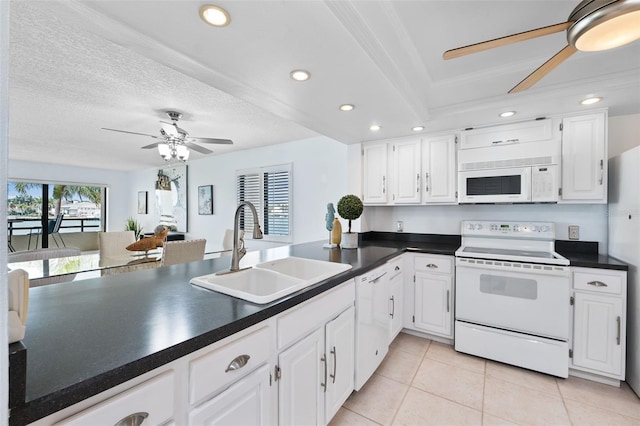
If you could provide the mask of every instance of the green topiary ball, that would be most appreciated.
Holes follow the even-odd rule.
[[[361,215],[363,211],[363,204],[359,197],[355,195],[350,194],[342,197],[339,201],[337,205],[337,211],[340,216],[348,221],[349,234],[351,231],[351,221],[358,219]]]

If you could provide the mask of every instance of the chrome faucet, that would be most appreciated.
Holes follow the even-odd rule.
[[[240,270],[239,265],[240,260],[246,253],[246,249],[244,245],[244,236],[239,236],[239,221],[241,212],[244,207],[247,206],[251,209],[254,223],[253,228],[253,239],[263,239],[263,234],[260,228],[257,212],[254,205],[250,202],[246,201],[240,203],[237,208],[235,214],[234,222],[233,245],[231,264],[229,272],[236,272]]]

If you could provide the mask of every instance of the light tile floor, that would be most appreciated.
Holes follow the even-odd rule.
[[[385,360],[361,390],[352,394],[332,421],[330,426],[353,425],[575,425],[640,425],[640,400],[625,383],[618,388],[573,377],[562,379],[455,352],[451,346],[402,333],[394,340]]]

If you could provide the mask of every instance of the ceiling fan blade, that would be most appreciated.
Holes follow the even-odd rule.
[[[130,134],[146,136],[158,139],[158,136],[134,132],[121,130],[108,128],[102,128],[100,129],[111,131],[126,133]]]
[[[213,151],[190,142],[186,142],[185,144],[188,148],[203,154],[209,154],[213,153]]]
[[[555,33],[565,30],[574,23],[572,21],[568,21],[515,34],[481,42],[445,51],[442,57],[446,60],[451,59],[470,54],[523,41]]]
[[[141,147],[141,149],[150,149],[155,148],[162,142],[158,142],[156,143],[155,143]]]
[[[192,137],[189,140],[192,142],[194,142],[212,144],[226,144],[228,145],[233,144],[233,141],[228,139],[205,138],[196,138]]]
[[[570,45],[568,45],[557,53],[510,90],[508,93],[515,93],[526,90],[535,84],[551,71],[576,52],[576,48]]]
[[[168,123],[166,122],[160,121],[161,127],[167,135],[174,137],[179,137],[180,135],[176,125],[172,123]]]

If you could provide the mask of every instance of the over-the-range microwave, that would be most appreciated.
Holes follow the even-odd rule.
[[[458,177],[458,187],[459,203],[521,203],[544,202],[558,202],[558,165],[553,165],[533,166],[509,168],[476,170],[459,172]]]
[[[461,149],[458,153],[458,202],[462,204],[491,203],[553,203],[559,200],[561,146],[559,137],[550,137],[544,140],[519,143],[515,140],[499,145],[494,143],[483,146]]]

